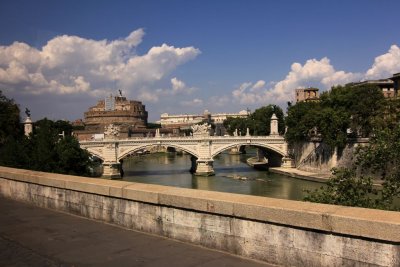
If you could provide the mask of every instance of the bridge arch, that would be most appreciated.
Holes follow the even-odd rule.
[[[184,146],[178,144],[172,143],[163,143],[161,144],[146,144],[139,146],[131,147],[124,151],[119,155],[118,156],[117,160],[120,160],[126,157],[130,154],[140,150],[144,149],[148,147],[153,147],[159,145],[166,147],[172,147],[176,149],[179,149],[197,158],[199,157],[197,153],[191,150]]]
[[[272,145],[268,144],[254,142],[250,143],[244,142],[238,142],[234,143],[231,143],[220,147],[214,151],[213,152],[211,156],[213,158],[224,151],[238,146],[252,146],[265,148],[274,152],[284,157],[286,156],[286,151]]]
[[[105,159],[101,152],[98,151],[89,147],[84,149],[87,151],[91,154],[91,155],[96,157],[102,160],[103,162]]]

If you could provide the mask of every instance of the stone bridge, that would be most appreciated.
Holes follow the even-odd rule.
[[[252,136],[248,133],[244,136],[209,136],[209,126],[205,125],[196,125],[193,129],[193,135],[186,137],[164,137],[160,136],[158,130],[155,137],[121,139],[117,139],[118,131],[112,124],[106,130],[104,139],[99,141],[81,141],[80,146],[103,161],[103,176],[112,178],[116,178],[120,177],[120,163],[122,159],[138,151],[151,147],[157,146],[172,147],[186,152],[192,155],[192,171],[198,175],[214,175],[213,158],[222,152],[229,149],[242,146],[252,146],[262,148],[268,151],[268,155],[273,155],[280,158],[280,165],[284,167],[291,167],[293,162],[288,153],[288,147],[284,137],[278,134],[277,125],[277,119],[273,116],[271,123],[271,135],[267,136]]]

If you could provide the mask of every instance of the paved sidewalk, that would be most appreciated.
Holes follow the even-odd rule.
[[[315,173],[299,170],[295,168],[274,167],[272,167],[268,169],[271,172],[285,175],[294,177],[295,178],[306,180],[320,182],[327,182],[332,175],[330,174],[332,173]]]
[[[271,266],[259,262],[248,260],[228,254],[160,237],[129,230],[71,215],[37,207],[0,197],[0,266],[133,266],[250,266]]]

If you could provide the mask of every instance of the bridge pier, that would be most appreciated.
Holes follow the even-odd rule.
[[[282,161],[281,167],[286,168],[294,168],[295,166],[294,160],[292,158],[288,157],[284,157],[283,156]]]
[[[213,160],[207,159],[203,159],[199,160],[196,160],[196,167],[194,173],[195,175],[202,176],[211,176],[215,175],[215,173],[213,167]]]
[[[122,167],[120,163],[114,162],[116,163],[103,163],[103,177],[111,179],[121,179],[121,167]]]

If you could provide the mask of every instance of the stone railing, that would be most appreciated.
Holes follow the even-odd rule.
[[[0,167],[0,194],[5,197],[27,202],[39,206],[67,212],[119,225],[128,228],[156,234],[232,253],[278,265],[293,266],[400,266],[400,213],[395,212],[319,204],[260,197],[153,185],[111,180],[88,178]]]

